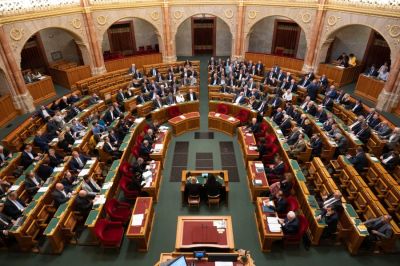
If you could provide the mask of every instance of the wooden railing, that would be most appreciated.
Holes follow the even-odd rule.
[[[53,79],[55,83],[72,90],[75,89],[75,84],[76,82],[86,78],[91,77],[91,71],[90,66],[86,65],[82,65],[84,66],[77,66],[65,69],[59,66],[51,67],[49,68],[49,72]]]
[[[359,65],[352,67],[343,68],[335,65],[329,64],[320,64],[318,70],[318,75],[322,75],[324,74],[335,82],[335,85],[340,87],[354,82],[356,81],[361,71],[362,67],[363,66]]]
[[[270,54],[258,53],[246,52],[245,55],[245,59],[248,60],[252,60],[254,64],[255,63],[260,60],[264,65],[264,71],[268,71],[268,67],[269,69],[275,65],[277,65],[289,72],[301,72],[304,62],[304,60],[295,58],[280,56]]]
[[[12,98],[10,94],[9,94],[0,98],[0,127],[4,126],[8,122],[16,117],[18,113],[13,103]]]
[[[47,76],[43,79],[29,84],[27,84],[27,88],[29,91],[32,97],[33,97],[34,103],[36,105],[55,96],[56,96],[56,94],[52,80],[51,76]]]
[[[376,103],[379,96],[385,84],[385,82],[372,77],[369,77],[365,75],[359,75],[358,81],[355,90],[355,95],[363,97]]]
[[[117,70],[124,69],[128,70],[129,66],[130,68],[132,64],[135,64],[137,68],[142,68],[144,64],[145,65],[150,64],[161,63],[162,61],[162,54],[160,53],[155,53],[151,54],[147,54],[134,56],[126,57],[119,59],[112,60],[108,61],[105,62],[105,67],[108,72]]]

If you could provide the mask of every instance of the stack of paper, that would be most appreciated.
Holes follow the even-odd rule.
[[[264,172],[264,165],[261,163],[255,163],[256,172],[258,173],[263,172]]]
[[[144,182],[144,187],[150,187],[152,183],[152,179],[153,180],[151,176],[150,178],[149,178],[142,182],[142,185]]]
[[[147,171],[143,173],[142,176],[144,179],[147,179],[152,177],[152,172],[151,171]]]
[[[254,184],[257,185],[262,185],[262,180],[258,179],[254,179]]]
[[[184,115],[180,115],[180,117],[181,119],[185,119],[186,117]]]
[[[226,221],[224,220],[216,220],[218,221],[213,221],[213,226],[217,227],[217,229],[225,229],[226,227]]]
[[[91,169],[82,169],[79,174],[78,176],[82,177],[88,174],[89,174],[90,170]]]
[[[279,224],[268,224],[269,230],[272,232],[281,232],[281,225]]]
[[[134,226],[141,226],[142,224],[142,222],[144,218],[144,214],[135,214],[134,216],[133,214],[132,221],[131,225]]]
[[[74,145],[79,144],[81,144],[83,140],[81,139],[77,139],[79,140],[75,140]]]
[[[170,129],[168,127],[164,126],[160,126],[159,129],[160,131],[164,131]]]
[[[15,190],[19,189],[20,186],[18,185],[12,185],[9,190],[12,191],[17,191]]]
[[[138,124],[139,123],[143,121],[144,120],[143,116],[142,118],[136,118],[134,121],[134,123]],[[141,105],[136,105],[139,106],[143,106]]]
[[[235,121],[235,118],[233,117],[229,117],[228,120],[231,121]]]
[[[250,151],[256,151],[257,149],[257,147],[255,146],[250,145],[249,148]]]
[[[59,172],[63,171],[64,167],[55,167],[53,170],[53,172]]]
[[[106,182],[108,183],[104,183],[102,187],[102,189],[106,189],[106,190],[110,188],[111,187],[113,183],[111,182]]]
[[[160,152],[163,148],[163,144],[155,144],[154,151],[155,152]]]
[[[93,205],[101,205],[105,203],[106,201],[106,199],[104,195],[101,195],[97,197],[96,196],[93,202]]]
[[[251,133],[246,133],[246,135],[250,137],[254,135]]]
[[[215,117],[220,117],[220,115],[221,114],[217,113],[216,112]]]
[[[278,219],[279,221],[278,217],[267,217],[267,223],[270,224],[279,224]]]
[[[95,163],[96,161],[96,159],[93,159],[89,160],[85,163],[91,165]]]
[[[217,260],[214,264],[216,265],[214,266],[233,266],[234,265],[233,262],[218,262]]]

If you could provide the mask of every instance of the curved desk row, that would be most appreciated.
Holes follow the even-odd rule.
[[[245,105],[238,105],[238,104],[221,101],[209,101],[209,111],[212,112],[217,112],[218,105],[221,104],[226,105],[228,109],[228,114],[234,116],[238,114],[241,110],[246,110],[250,112],[249,119],[249,121],[253,118],[257,117],[257,112],[254,110],[252,110]]]
[[[169,113],[172,108],[178,108],[181,114],[193,112],[199,112],[199,102],[198,100],[196,101],[188,101],[171,105],[166,105],[161,108],[160,108],[150,112],[152,121],[158,121],[159,124],[162,124],[166,122],[169,118]]]
[[[200,128],[200,113],[198,112],[191,112],[189,113],[185,113],[181,115],[175,117],[168,120],[169,124],[171,124],[174,136],[178,136],[184,133],[187,131],[195,130]]]
[[[240,121],[236,118],[228,115],[212,112],[210,112],[208,116],[208,125],[209,129],[213,129],[222,132],[231,136],[235,136],[236,128],[240,125]]]

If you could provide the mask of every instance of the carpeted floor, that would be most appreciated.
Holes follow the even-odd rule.
[[[120,251],[104,250],[98,247],[68,245],[62,254],[58,256],[26,253],[25,254],[0,251],[0,257],[1,265],[11,266],[16,265],[50,265],[65,266],[73,264],[91,266],[114,265],[118,266],[123,265],[147,266],[154,265],[162,252],[169,252],[174,251],[177,215],[232,215],[235,248],[243,248],[249,250],[257,265],[301,266],[320,265],[328,266],[347,265],[357,266],[374,265],[384,266],[395,265],[400,257],[396,255],[374,256],[350,256],[343,246],[328,246],[312,247],[308,252],[302,247],[289,248],[284,250],[279,245],[275,247],[272,253],[266,254],[261,252],[254,217],[254,207],[250,200],[245,168],[237,139],[215,131],[213,139],[195,139],[195,133],[191,132],[172,139],[163,172],[164,179],[162,183],[158,202],[155,206],[155,219],[149,253],[139,253],[135,251],[135,246],[125,239]],[[230,182],[230,201],[228,206],[223,205],[218,209],[210,209],[203,203],[199,210],[190,210],[180,204],[180,184],[169,180],[173,163],[175,158],[174,153],[185,150],[187,146],[187,169],[196,169],[196,153],[212,153],[214,169],[220,169],[223,164],[220,154],[234,150],[231,160],[235,159],[240,182]],[[208,111],[207,82],[207,72],[206,67],[208,56],[197,58],[202,61],[201,70],[201,127],[199,132],[208,132],[207,116]],[[220,142],[230,142],[230,149],[220,149]],[[185,141],[189,144],[179,144]]]

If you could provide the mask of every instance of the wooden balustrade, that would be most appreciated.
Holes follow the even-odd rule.
[[[318,75],[322,75],[324,74],[335,82],[335,86],[337,86],[341,87],[347,84],[348,84],[352,83],[356,81],[361,71],[362,67],[363,66],[359,65],[352,67],[348,67],[346,68],[330,64],[320,64],[318,70]]]
[[[4,125],[17,116],[18,112],[13,103],[12,98],[10,94],[3,96],[0,99],[0,127],[4,126]]]
[[[64,65],[60,66],[56,65],[58,66],[53,66],[49,68],[49,72],[53,79],[55,83],[64,87],[72,90],[76,88],[76,82],[87,78],[91,77],[91,71],[90,66],[87,65],[72,67],[64,69]]]
[[[260,60],[264,65],[264,71],[268,71],[266,69],[273,67],[275,65],[277,65],[284,69],[284,70],[298,74],[302,71],[303,63],[304,65],[304,60],[299,59],[295,58],[280,56],[270,54],[258,53],[246,52],[245,55],[245,59],[248,60],[252,60],[254,64],[255,63],[256,63]]]
[[[108,61],[105,62],[105,67],[108,72],[117,70],[124,69],[128,70],[129,66],[130,68],[132,64],[135,64],[137,68],[141,68],[145,65],[150,64],[161,63],[162,61],[162,54],[160,53],[154,53],[152,54],[138,55],[126,57],[119,59],[112,60]]]
[[[51,76],[47,76],[42,79],[38,81],[31,83],[27,84],[27,87],[32,97],[33,97],[34,103],[36,105],[55,96],[56,96],[56,94],[52,80]]]
[[[385,82],[381,80],[375,79],[377,78],[367,76],[362,74],[363,75],[359,75],[359,76],[355,90],[355,95],[363,97],[376,103],[379,96],[385,84]]]

